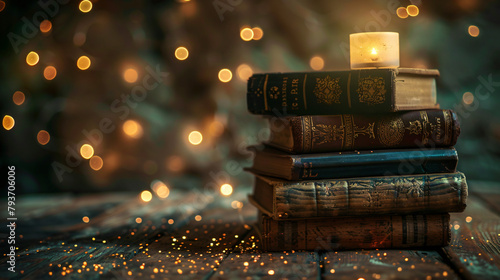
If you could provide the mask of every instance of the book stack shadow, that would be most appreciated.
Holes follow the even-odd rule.
[[[454,146],[460,133],[460,127],[454,111],[441,109],[436,102],[436,78],[440,75],[436,69],[387,68],[323,72],[255,74],[248,81],[247,103],[250,113],[264,116],[268,119],[271,132],[270,139],[260,145],[249,147],[255,154],[253,167],[246,169],[255,175],[255,187],[248,200],[259,209],[257,228],[261,236],[263,251],[302,250],[324,250],[439,247],[448,245],[450,240],[450,212],[461,212],[465,209],[468,192],[465,175],[457,171],[458,156]]]

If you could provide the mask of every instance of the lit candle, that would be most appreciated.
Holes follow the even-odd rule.
[[[388,68],[395,67],[399,67],[399,34],[396,32],[367,32],[365,33],[360,33],[350,34],[350,65],[351,69],[384,67]]]

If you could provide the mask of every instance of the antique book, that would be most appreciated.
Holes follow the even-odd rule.
[[[314,180],[370,176],[419,174],[430,173],[450,173],[456,171],[458,160],[457,151],[453,148],[419,149],[397,149],[339,152],[308,154],[288,154],[272,148],[259,146],[250,146],[249,150],[254,150],[255,155],[252,166],[249,170],[254,173],[290,180]]]
[[[277,221],[265,215],[259,215],[258,230],[261,236],[262,248],[265,251],[302,250],[344,250],[355,249],[435,247],[445,246],[449,244],[450,238],[450,217],[448,213],[439,214],[419,215],[385,215],[365,217],[345,217],[322,219],[310,219]]]
[[[439,71],[434,69],[388,68],[384,69],[368,69],[322,72],[274,73],[255,74],[250,77],[247,86],[247,100],[248,110],[254,114],[282,116],[309,115],[324,115],[356,113],[377,113],[424,109],[438,108],[436,101],[436,77],[439,76]]]
[[[288,181],[257,175],[253,194],[249,198],[250,202],[263,212],[276,220],[285,219],[294,219],[318,217],[355,216],[367,215],[425,213],[454,212],[462,212],[466,206],[468,191],[466,179],[463,173],[457,172],[456,173],[374,177],[307,181]]]
[[[271,135],[267,144],[287,152],[296,153],[309,153],[372,149],[395,148],[430,147],[443,147],[455,145],[460,133],[460,126],[455,113],[450,110],[423,110],[372,115],[354,114],[335,115],[325,116],[299,116],[276,119],[270,118]]]

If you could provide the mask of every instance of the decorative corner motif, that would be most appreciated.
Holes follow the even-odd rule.
[[[409,123],[410,125],[404,129],[409,130],[410,134],[419,135],[422,133],[422,125],[420,121],[418,120],[414,121],[410,121]]]
[[[385,87],[385,80],[381,77],[373,77],[370,76],[360,79],[358,86],[358,90],[357,90],[359,97],[359,102],[364,103],[370,105],[374,105],[384,103],[386,98],[386,93],[387,91]]]
[[[318,103],[322,103],[331,104],[333,103],[340,104],[340,97],[342,92],[341,88],[339,84],[340,78],[333,79],[328,74],[324,79],[316,78],[316,84],[313,92],[317,99],[318,99]]]
[[[274,86],[270,88],[269,92],[269,96],[271,99],[275,99],[275,100],[279,98],[279,88],[276,86]]]
[[[254,95],[258,97],[261,97],[263,93],[262,89],[258,88],[254,91]]]
[[[326,143],[344,139],[344,127],[342,126],[337,127],[337,125],[331,125],[319,124],[312,127],[313,135],[313,139],[315,144],[320,145]]]
[[[414,198],[422,197],[424,193],[423,188],[423,182],[418,181],[413,179],[408,179],[404,178],[396,181],[397,187],[400,191],[401,193],[406,195],[407,198],[413,197]]]
[[[401,118],[397,117],[389,117],[381,120],[380,121],[377,126],[377,132],[380,142],[386,146],[390,147],[398,144],[402,141],[405,131],[404,124]]]

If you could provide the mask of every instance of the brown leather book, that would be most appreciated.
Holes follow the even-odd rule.
[[[301,181],[288,181],[257,175],[253,195],[249,197],[250,202],[267,215],[277,220],[282,219],[295,219],[321,217],[356,216],[390,214],[412,214],[419,213],[424,214],[446,212],[462,212],[466,206],[468,191],[466,179],[463,173],[457,172],[456,173],[374,177]]]
[[[330,152],[337,151],[360,150],[392,148],[439,147],[454,146],[461,131],[460,126],[455,113],[450,110],[422,110],[387,114],[367,115],[355,115],[301,116],[281,118],[270,118],[271,136],[267,144],[286,152],[299,153]]]
[[[262,247],[264,251],[311,250],[337,250],[389,248],[410,248],[439,247],[448,245],[450,240],[450,217],[448,213],[443,214],[421,215],[385,215],[366,217],[348,217],[324,219],[312,219],[277,221],[265,215],[259,215],[258,230],[261,235]]]

